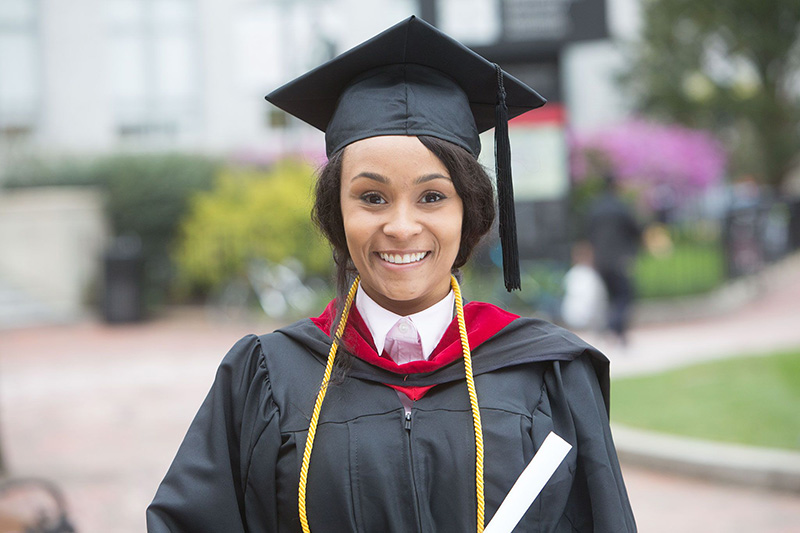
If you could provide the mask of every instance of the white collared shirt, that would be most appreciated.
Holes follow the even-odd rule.
[[[432,352],[441,339],[452,320],[455,300],[455,296],[452,290],[441,300],[427,309],[408,316],[418,331],[421,341],[424,360],[428,360]],[[382,307],[373,300],[362,290],[358,290],[355,299],[356,306],[371,334],[378,354],[382,354],[388,332],[402,316],[394,313]]]

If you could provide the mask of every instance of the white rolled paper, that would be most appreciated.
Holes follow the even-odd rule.
[[[483,533],[511,533],[514,528],[539,494],[572,447],[569,443],[551,431],[519,477],[503,501],[492,519],[486,527]]]

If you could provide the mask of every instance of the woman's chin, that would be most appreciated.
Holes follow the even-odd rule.
[[[406,307],[413,306],[415,303],[424,298],[424,295],[416,291],[410,289],[408,290],[391,290],[383,292],[379,295],[379,299],[389,305]]]
[[[447,285],[442,291],[433,288],[428,284],[423,284],[419,282],[406,287],[399,287],[385,288],[373,295],[373,291],[367,291],[371,298],[383,307],[397,314],[405,316],[411,314],[424,310],[436,303],[446,296],[449,290],[449,280]]]

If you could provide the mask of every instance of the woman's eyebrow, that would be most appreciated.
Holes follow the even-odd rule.
[[[351,182],[357,180],[355,179],[364,178],[376,181],[385,184],[389,182],[388,178],[382,175],[376,173],[370,172],[361,172],[354,176],[351,180]]]
[[[446,175],[437,173],[432,173],[434,174],[429,174],[421,176],[415,180],[415,183],[418,184],[426,183],[438,179],[443,179],[449,181],[453,181],[450,177]]]
[[[361,172],[353,177],[351,181],[361,178],[369,179],[384,184],[388,184],[390,180],[383,175],[372,172],[364,171],[366,172]],[[438,173],[433,173],[431,174],[427,174],[419,177],[413,182],[416,184],[423,184],[438,179],[443,179],[448,181],[452,181],[450,177],[446,175]]]

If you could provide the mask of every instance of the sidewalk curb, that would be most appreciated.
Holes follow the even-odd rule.
[[[618,455],[621,462],[708,480],[790,492],[800,494],[800,452],[784,450],[714,442],[657,433],[633,428],[618,424],[611,424]]]

